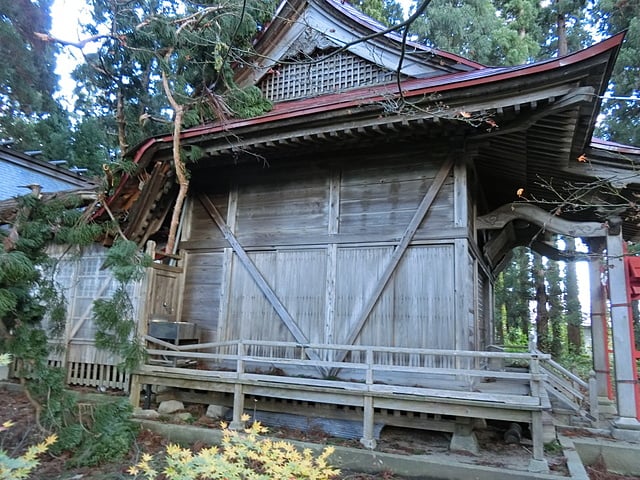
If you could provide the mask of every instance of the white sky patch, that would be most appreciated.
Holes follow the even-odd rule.
[[[51,7],[52,25],[50,33],[56,39],[75,42],[83,39],[80,22],[89,22],[91,18],[90,9],[86,0],[56,0]],[[68,46],[61,49],[61,53],[58,54],[55,73],[59,76],[60,96],[63,104],[68,110],[72,110],[74,101],[73,90],[76,84],[71,78],[71,72],[82,61],[82,53],[75,47]],[[84,51],[89,52],[92,46],[88,44]]]
[[[589,262],[585,260],[580,260],[575,262],[575,266],[569,264],[570,269],[575,267],[578,284],[579,294],[578,294],[581,305],[583,319],[583,323],[590,324],[590,283]],[[576,252],[587,254],[588,252],[588,247],[579,238],[576,247]],[[565,249],[566,247],[563,240],[559,240],[558,242],[560,249]],[[565,264],[565,262],[561,262],[561,264]]]
[[[408,18],[411,13],[412,8],[414,4],[414,0],[399,0],[399,2],[403,9],[405,19]]]

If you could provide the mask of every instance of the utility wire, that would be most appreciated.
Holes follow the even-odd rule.
[[[396,79],[398,91],[400,96],[402,97],[401,78],[401,72],[406,50],[407,39],[408,39],[409,28],[414,21],[425,11],[431,0],[424,0],[418,7],[414,13],[404,22],[405,27],[402,36],[401,51],[396,72]]]
[[[635,102],[640,102],[640,98],[635,96],[627,96],[629,97],[621,96],[596,96],[599,98],[605,100],[617,100]]]

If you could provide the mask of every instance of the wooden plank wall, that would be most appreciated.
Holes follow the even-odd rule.
[[[183,304],[181,320],[198,324],[201,342],[212,342],[217,341],[217,334],[223,272],[223,252],[217,252],[201,253],[193,252],[186,255],[184,269],[188,273],[185,277],[182,302]]]
[[[207,188],[206,195],[221,213],[240,244],[310,342],[343,343],[349,334],[353,317],[384,270],[385,265],[448,154],[448,149],[432,146],[428,157],[424,151],[405,154],[390,161],[388,157],[372,154],[328,161],[321,159],[296,164],[271,161],[268,167],[245,165],[219,172]],[[468,240],[474,236],[467,224],[473,209],[469,201],[464,176],[457,187],[451,172],[356,340],[357,344],[431,348],[474,348],[479,346],[477,316],[479,305],[475,296],[460,303],[457,292],[463,285],[467,292],[474,292],[478,279],[476,259]],[[206,340],[248,339],[294,341],[293,336],[235,255],[202,204],[193,197],[180,247],[186,256],[182,320],[197,322],[206,333]],[[463,202],[462,217],[456,220],[455,201]]]
[[[128,389],[128,376],[117,367],[121,359],[96,348],[94,338],[96,329],[92,319],[92,305],[96,299],[109,297],[116,287],[116,282],[108,269],[102,268],[106,257],[107,249],[96,244],[78,251],[62,246],[52,246],[48,254],[59,259],[55,272],[55,279],[67,301],[67,319],[65,337],[53,340],[60,349],[52,353],[49,360],[50,364],[66,370],[68,384],[123,389]],[[140,308],[143,285],[138,283],[131,286],[129,292],[136,312]]]

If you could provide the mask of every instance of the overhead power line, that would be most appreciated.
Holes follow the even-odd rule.
[[[598,96],[598,98],[605,100],[618,100],[625,101],[640,102],[640,98],[635,96],[627,96],[629,97],[621,96]]]

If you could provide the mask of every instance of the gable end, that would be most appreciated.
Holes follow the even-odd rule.
[[[336,93],[359,87],[392,83],[396,78],[396,72],[390,71],[362,58],[346,52],[340,52],[332,55],[329,51],[316,50],[313,54],[303,59],[292,58],[271,69],[262,79],[258,85],[264,96],[272,102],[278,102],[312,97],[325,94]]]

